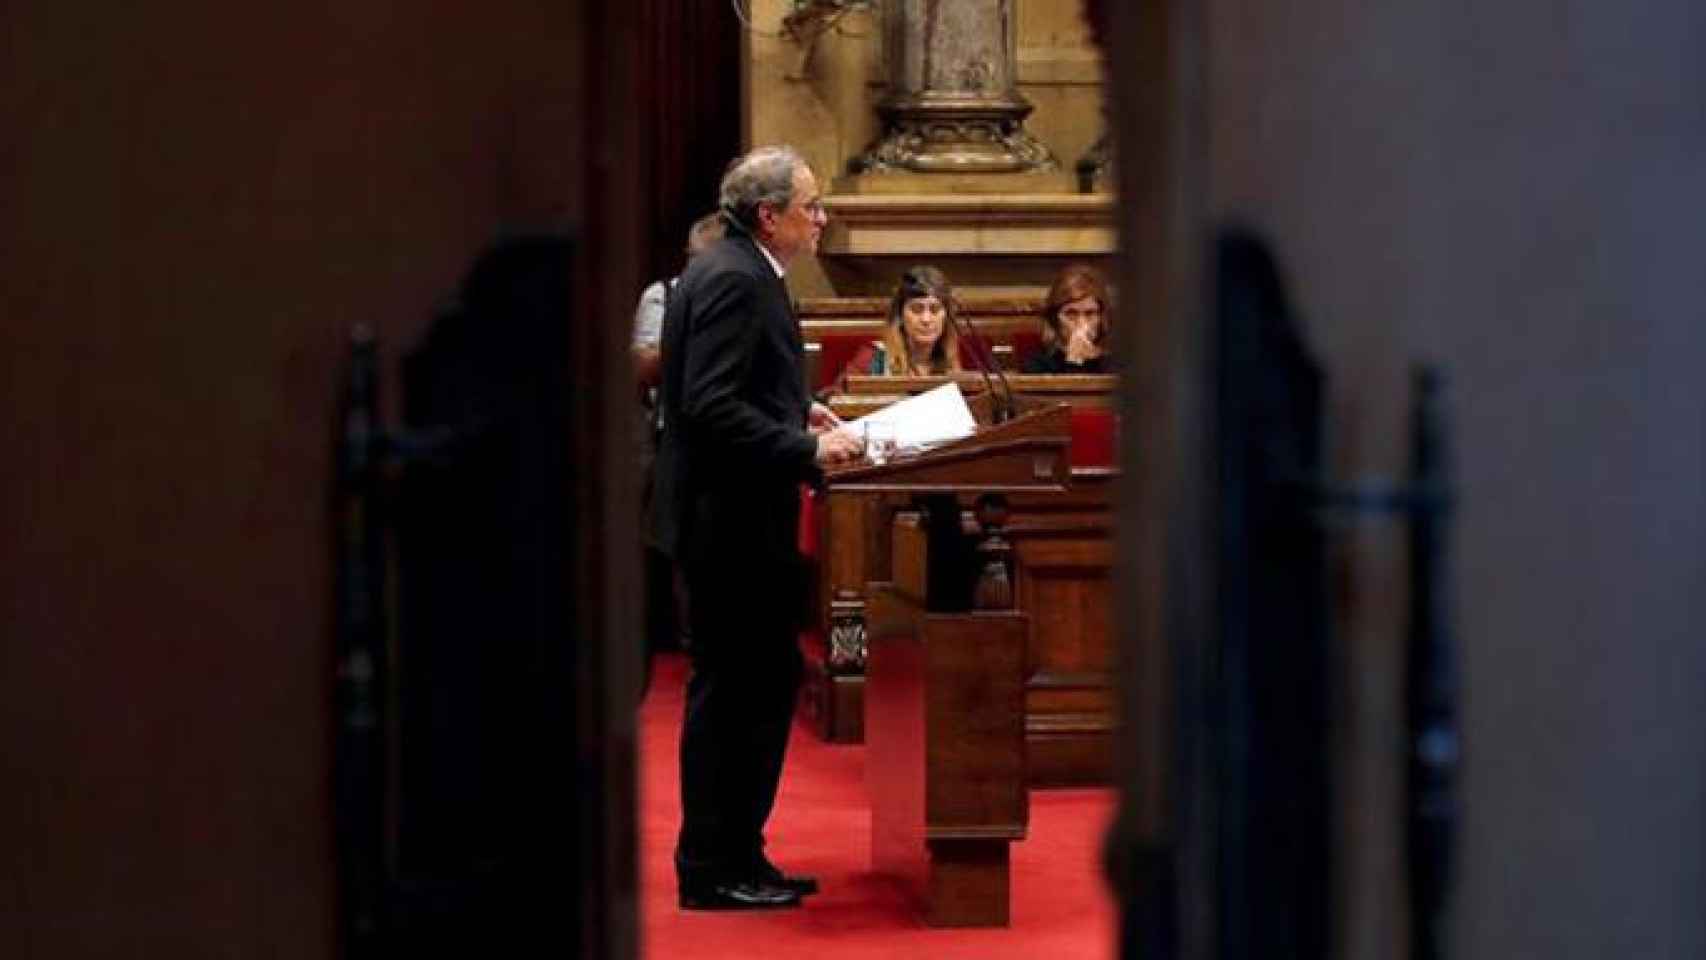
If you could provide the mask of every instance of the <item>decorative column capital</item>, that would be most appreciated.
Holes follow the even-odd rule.
[[[854,172],[1003,173],[1056,170],[1059,166],[1049,149],[1025,130],[1022,122],[1033,108],[1017,90],[1015,79],[1016,52],[1012,0],[889,0],[883,7],[889,92],[877,108],[886,128],[883,136],[852,164]]]

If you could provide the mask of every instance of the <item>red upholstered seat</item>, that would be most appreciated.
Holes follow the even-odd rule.
[[[1033,330],[1012,331],[1004,340],[994,341],[998,346],[1003,344],[1011,351],[1001,368],[1010,372],[1019,372],[1029,358],[1041,350],[1040,334]],[[961,339],[962,366],[967,370],[977,370],[979,355],[988,363],[993,363],[996,355],[990,344],[990,339],[980,331],[971,337]]]
[[[816,341],[820,346],[816,370],[816,382],[810,388],[815,392],[830,388],[845,366],[865,347],[875,342],[868,330],[844,333],[825,333],[818,336]]]
[[[1118,417],[1112,410],[1096,408],[1077,407],[1072,410],[1069,455],[1069,461],[1072,467],[1117,467]]]
[[[1034,330],[1014,332],[1009,339],[1013,352],[1013,369],[1017,371],[1023,370],[1024,365],[1031,357],[1040,353],[1042,348],[1040,332]]]

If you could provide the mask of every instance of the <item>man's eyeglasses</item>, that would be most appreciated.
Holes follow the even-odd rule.
[[[774,211],[777,216],[784,214],[789,206],[797,206],[810,216],[815,217],[825,214],[826,209],[821,198],[800,202],[796,199],[790,199],[789,204],[783,207],[776,207],[767,203],[763,205]]]

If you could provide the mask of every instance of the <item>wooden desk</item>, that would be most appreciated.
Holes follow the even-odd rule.
[[[1025,837],[1028,821],[1024,670],[1030,617],[1016,607],[1005,502],[1020,495],[1044,502],[1069,492],[1066,458],[1071,411],[1057,404],[914,457],[829,472],[829,490],[888,498],[910,497],[913,505],[893,512],[887,539],[889,583],[871,585],[866,683],[870,705],[867,776],[871,792],[873,869],[898,881],[931,925],[943,926],[1005,926],[1010,918],[1009,844]],[[968,506],[975,509],[976,528],[968,533],[962,521]]]
[[[1025,839],[1028,824],[1022,680],[1026,617],[1014,610],[945,615],[928,613],[922,582],[903,580],[878,587],[871,601],[870,711],[867,780],[872,798],[872,869],[899,881],[930,926],[1007,926],[1010,920],[1010,843]],[[899,542],[925,540],[923,517],[904,511],[896,517]]]
[[[1068,490],[1040,497],[1017,492],[1009,497],[1008,537],[1014,551],[1013,574],[1018,607],[1031,615],[1025,645],[1025,723],[1029,760],[1027,779],[1034,787],[1108,783],[1114,718],[1110,610],[1115,471],[1104,468],[1073,468]],[[817,631],[806,644],[807,670],[803,710],[820,736],[832,742],[863,742],[866,720],[867,583],[891,580],[891,518],[910,504],[910,495],[832,487],[814,506],[819,533],[819,603]],[[1052,395],[1082,399],[1085,407],[1105,406],[1113,377],[1014,377],[1014,381],[1048,380]],[[943,378],[857,378],[859,388],[897,387],[913,393],[943,383]],[[961,523],[974,526],[968,514]]]
[[[1117,377],[1109,374],[1075,374],[1063,375],[1005,374],[1005,380],[992,377],[988,380],[978,371],[963,371],[955,374],[923,377],[854,376],[847,378],[844,391],[829,397],[828,406],[845,419],[860,417],[901,400],[949,382],[957,383],[980,422],[986,422],[996,399],[1010,389],[1021,411],[1057,402],[1076,407],[1113,410]],[[991,384],[995,387],[995,397],[988,395]]]

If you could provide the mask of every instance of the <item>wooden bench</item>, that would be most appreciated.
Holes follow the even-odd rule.
[[[814,393],[834,387],[833,380],[862,347],[882,339],[889,302],[886,298],[806,298],[795,304],[806,349],[807,381]],[[1040,348],[1041,300],[1022,298],[961,298],[962,312],[1001,369],[1016,371]],[[964,360],[971,367],[971,358]]]

